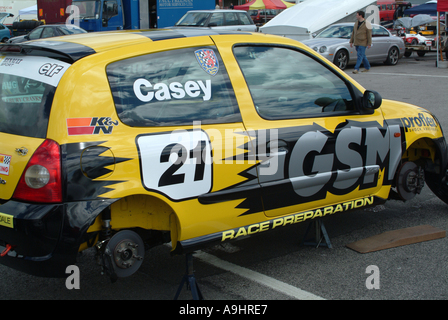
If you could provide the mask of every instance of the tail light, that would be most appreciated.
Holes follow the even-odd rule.
[[[32,156],[23,173],[12,198],[23,201],[47,203],[56,203],[62,201],[61,170],[61,164],[60,147],[55,141],[46,139],[39,147]]]

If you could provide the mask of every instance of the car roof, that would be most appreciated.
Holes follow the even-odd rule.
[[[327,27],[338,26],[354,26],[354,22],[346,22],[342,23],[339,23],[333,24]],[[373,24],[372,22],[372,26],[381,26],[377,24]]]
[[[41,39],[16,44],[12,43],[8,43],[0,46],[0,53],[7,52],[14,54],[46,55],[72,63],[84,57],[97,53],[111,50],[125,46],[148,42],[190,37],[198,37],[203,36],[244,34],[257,36],[266,38],[266,35],[247,32],[235,31],[213,30],[209,28],[175,28],[171,29],[133,30],[124,30],[86,33]]]
[[[248,12],[244,10],[243,10],[223,9],[215,9],[211,10],[191,10],[186,13],[195,12],[205,12],[209,13],[220,12]]]
[[[37,27],[36,28],[53,27],[61,27],[65,28],[64,27],[70,28],[83,29],[79,27],[76,25],[72,24],[66,25],[68,24],[64,24],[60,23],[62,24],[46,24],[40,25]]]

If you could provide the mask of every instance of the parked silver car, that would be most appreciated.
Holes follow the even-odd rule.
[[[246,31],[257,32],[257,27],[246,11],[240,10],[224,10],[218,9],[216,10],[196,10],[188,11],[175,25],[175,27],[207,27],[218,30],[227,30]]]
[[[327,59],[335,64],[341,69],[345,69],[348,65],[356,63],[357,55],[355,47],[350,47],[349,41],[354,27],[354,23],[340,23],[328,27],[313,39],[303,41],[301,42],[318,52]],[[373,24],[372,37],[372,47],[366,50],[366,54],[369,62],[383,62],[390,65],[396,65],[399,59],[404,55],[405,49],[405,45],[402,39],[393,35],[385,28],[379,25]]]

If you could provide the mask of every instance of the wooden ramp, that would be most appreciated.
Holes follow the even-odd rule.
[[[427,225],[423,225],[419,226],[408,228],[385,232],[381,234],[348,244],[347,247],[361,253],[366,253],[401,246],[415,243],[443,238],[446,236],[446,231],[438,228]]]

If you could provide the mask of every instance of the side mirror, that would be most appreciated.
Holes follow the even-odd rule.
[[[382,98],[378,92],[369,90],[366,90],[363,95],[363,96],[362,100],[363,108],[370,110],[374,110],[380,107],[382,103]]]
[[[315,33],[313,33],[311,34],[312,38],[314,38],[318,35]]]
[[[210,23],[209,23],[208,27],[216,27],[217,25],[217,23],[212,23],[214,22]]]

